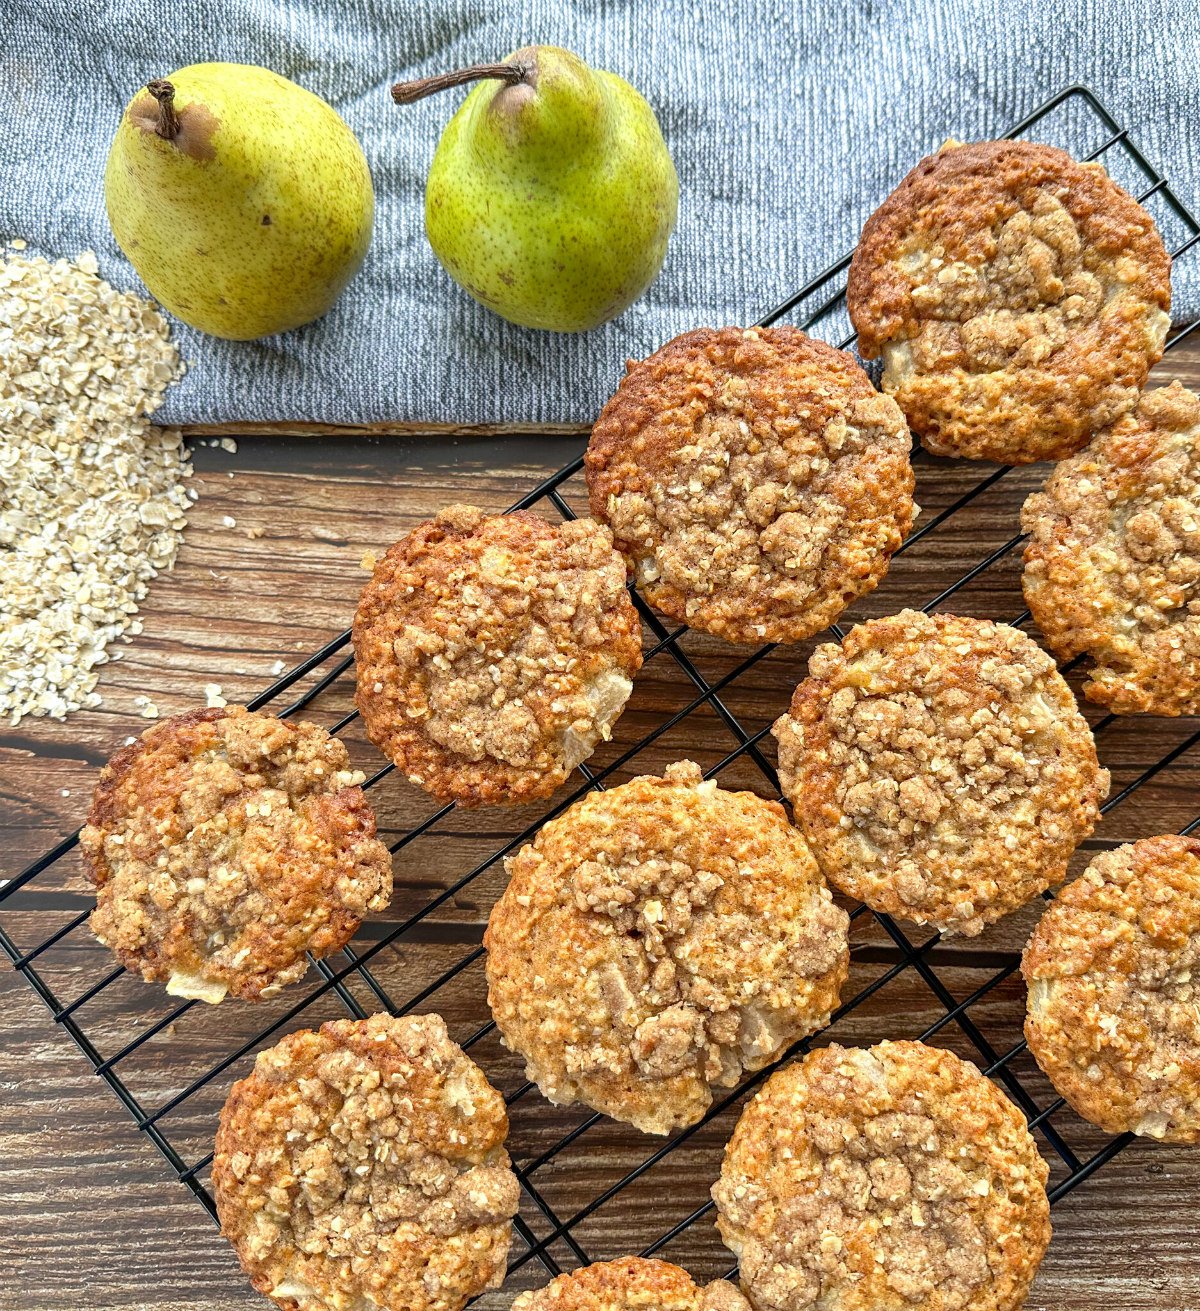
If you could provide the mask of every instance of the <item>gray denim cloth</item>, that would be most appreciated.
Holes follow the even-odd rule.
[[[104,275],[123,288],[138,284],[107,228],[102,196],[104,158],[123,106],[142,82],[209,58],[267,65],[329,100],[357,133],[371,164],[377,195],[375,233],[366,264],[329,315],[304,329],[258,343],[228,343],[177,327],[189,371],[159,412],[163,421],[589,421],[616,385],[625,363],[688,327],[753,322],[852,246],[864,219],[913,164],[950,135],[973,140],[1003,133],[1052,94],[1075,82],[1089,85],[1189,204],[1200,201],[1200,8],[1195,0],[808,0],[711,4],[685,0],[172,0],[7,0],[0,22],[0,236],[21,236],[46,254],[96,250]],[[465,93],[455,90],[403,109],[390,103],[390,82],[499,57],[531,41],[563,45],[632,81],[655,107],[681,179],[680,219],[661,276],[642,299],[611,324],[578,337],[540,333],[508,324],[475,303],[442,272],[423,234],[422,184],[440,132]],[[1036,137],[1087,154],[1109,133],[1073,100],[1036,130]],[[1177,322],[1197,308],[1199,247],[1180,260],[1175,282]],[[1146,185],[1117,147],[1103,156],[1121,181],[1141,191]],[[1164,226],[1170,245],[1187,235],[1173,222]]]

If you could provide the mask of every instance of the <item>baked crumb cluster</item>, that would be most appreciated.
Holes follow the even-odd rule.
[[[1055,467],[1042,491],[1026,500],[1021,522],[1032,538],[1025,551],[1024,594],[1049,646],[1064,660],[1086,652],[1094,661],[1084,695],[1121,713],[1194,714],[1200,710],[1200,399],[1177,382],[1145,394],[1136,413],[1098,434],[1085,451]]]
[[[353,634],[357,666],[357,702],[372,741],[417,783],[436,796],[469,805],[528,800],[550,794],[611,730],[629,695],[641,658],[640,625],[625,588],[626,572],[606,527],[586,520],[553,525],[528,512],[489,517],[473,507],[453,505],[394,545],[377,564],[356,612]]]
[[[750,1305],[731,1283],[720,1280],[700,1288],[681,1267],[663,1261],[626,1256],[610,1262],[599,1262],[557,1277],[543,1288],[523,1293],[513,1302],[511,1311],[751,1311]]]
[[[1064,877],[1071,853],[1095,826],[1109,777],[1098,765],[1092,736],[1054,662],[1028,636],[1006,625],[966,618],[905,611],[852,628],[842,645],[824,644],[812,654],[809,678],[797,688],[789,711],[775,724],[782,787],[829,881],[877,909],[970,936]]]
[[[759,1311],[1013,1311],[1022,1304],[1050,1238],[1047,1171],[1019,1111],[975,1067],[942,1050],[914,1042],[884,1042],[870,1049],[824,1048],[775,1073],[743,1113],[726,1150],[720,1178],[713,1190],[722,1238],[740,1258],[740,1279]]]
[[[506,1044],[525,1057],[528,1075],[553,1102],[580,1101],[648,1132],[662,1133],[699,1119],[711,1101],[711,1086],[727,1086],[773,1059],[789,1044],[826,1023],[848,972],[847,915],[834,903],[801,836],[787,822],[782,807],[746,793],[723,792],[688,761],[670,766],[664,779],[645,777],[580,801],[507,862],[511,882],[493,911],[486,936],[489,1004]]]
[[[103,770],[80,841],[86,868],[99,889],[90,927],[126,966],[175,995],[218,1002],[228,993],[250,1000],[273,995],[307,971],[306,952],[323,957],[348,942],[366,913],[387,906],[392,888],[391,857],[375,836],[375,821],[343,745],[317,726],[232,707],[189,712],[157,724],[112,758]]]
[[[520,1190],[503,1145],[508,1128],[503,1100],[472,1061],[449,1038],[443,1021],[436,1015],[400,1018],[378,1015],[364,1021],[339,1021],[289,1035],[257,1058],[252,1075],[234,1086],[221,1117],[213,1169],[214,1189],[222,1226],[255,1288],[289,1311],[459,1311],[470,1297],[501,1282]]]
[[[927,448],[936,453],[1015,463],[1061,458],[1081,448],[1096,431],[1133,409],[1152,366],[1161,356],[1169,322],[1170,260],[1149,214],[1108,177],[1099,164],[1079,164],[1060,149],[1027,143],[995,141],[966,145],[952,141],[912,171],[866,224],[852,263],[846,299],[864,357],[884,359],[883,387],[896,399]]]
[[[1080,1114],[1111,1133],[1132,1132],[1179,1143],[1200,1140],[1200,840],[1161,835],[1098,854],[1081,877],[1066,887],[1047,910],[1026,948],[1022,968],[1030,990],[1026,1034],[1036,1059],[1058,1090]]]
[[[690,331],[631,368],[594,427],[586,459],[592,514],[610,525],[644,595],[665,614],[735,642],[798,641],[829,625],[851,601],[875,588],[913,521],[910,436],[896,403],[877,393],[853,358],[792,328],[729,329]]]

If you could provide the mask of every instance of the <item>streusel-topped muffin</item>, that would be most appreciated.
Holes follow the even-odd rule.
[[[712,1100],[712,1088],[730,1086],[827,1022],[848,972],[847,915],[834,901],[801,835],[788,823],[782,806],[748,793],[723,791],[691,762],[678,762],[661,778],[647,776],[586,797],[541,829],[534,840],[507,861],[510,882],[493,910],[485,937],[490,1006],[505,1044],[525,1057],[529,1076],[554,1103],[579,1101],[648,1132],[661,1134],[700,1119]]]
[[[1022,1305],[1050,1240],[1047,1169],[1019,1111],[976,1067],[945,1050],[907,1041],[881,1043],[869,1049],[823,1048],[774,1073],[741,1115],[713,1190],[721,1236],[740,1259],[740,1278],[757,1311],[1014,1311]]]
[[[853,601],[878,585],[915,516],[908,427],[895,402],[877,392],[855,358],[791,327],[703,329],[685,333],[630,369],[595,424],[585,460],[593,516],[609,524],[643,595],[667,616],[735,642],[797,642],[829,625]]]
[[[149,981],[165,982],[169,993],[216,1003],[229,994],[248,1001],[271,996],[306,973],[308,953],[323,958],[349,941],[367,913],[387,906],[392,888],[391,856],[376,836],[375,819],[343,744],[316,725],[232,706],[191,711],[157,723],[112,758],[102,772],[80,841],[86,868],[97,887],[97,906],[89,921],[93,931],[127,967]]]
[[[1064,888],[1042,917],[1024,953],[1023,971],[1029,990],[1025,1033],[1038,1064],[1078,1113],[1112,1133],[1132,1132],[1186,1144],[1200,1140],[1200,839],[1169,835],[1144,839],[1097,855],[1080,877]]]
[[[343,1020],[291,1034],[258,1055],[252,1074],[233,1086],[221,1115],[213,1164],[213,1187],[221,1226],[254,1286],[285,1311],[370,1307],[386,1311],[460,1311],[471,1297],[502,1282],[520,1190],[504,1146],[508,1125],[503,1099],[451,1038],[439,1015],[393,1017],[382,1013],[360,1021]]]
[[[1062,150],[1028,142],[988,141],[967,145],[951,141],[915,167],[868,221],[852,259],[846,300],[864,358],[884,360],[883,387],[895,397],[926,448],[934,453],[1017,464],[1066,457],[1087,444],[1092,434],[1134,408],[1151,367],[1160,359],[1170,321],[1170,260],[1151,216],[1095,163],[1078,163]]]
[[[854,627],[840,644],[821,645],[810,657],[810,676],[796,688],[789,711],[776,722],[781,786],[829,882],[872,908],[971,936],[1065,877],[1071,853],[1095,826],[1110,779],[1100,766],[1091,733],[1054,661],[1023,633],[1007,625],[951,615],[905,611]]]
[[[467,805],[519,803],[550,795],[610,732],[632,690],[632,678],[641,665],[641,625],[626,590],[626,572],[606,527],[585,519],[554,525],[527,511],[490,517],[472,506],[455,505],[413,530],[379,559],[360,600],[353,626],[358,705],[369,738],[413,781],[440,799]]]
[[[1026,600],[1050,648],[1064,661],[1086,653],[1093,661],[1083,695],[1119,713],[1200,714],[1200,397],[1176,383],[1145,393],[1137,410],[1097,435],[1082,452],[1056,466],[1042,491],[1027,498],[1021,520],[1031,539],[1025,549],[1023,583]]]

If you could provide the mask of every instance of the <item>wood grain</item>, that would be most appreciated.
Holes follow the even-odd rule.
[[[0,786],[5,822],[1,873],[9,878],[83,818],[97,766],[128,736],[143,729],[133,698],[148,694],[164,716],[203,701],[204,684],[218,683],[229,700],[247,699],[271,681],[277,660],[290,665],[346,626],[362,579],[359,561],[452,499],[500,509],[583,447],[580,434],[526,432],[505,438],[468,432],[325,432],[294,424],[306,440],[242,430],[237,453],[195,444],[197,501],[175,571],[155,583],[143,611],[144,630],[102,674],[103,705],[64,724],[33,720],[0,733]],[[10,1268],[0,1286],[0,1308],[53,1311],[72,1306],[170,1311],[247,1311],[267,1304],[250,1292],[207,1216],[24,984],[6,970],[0,976],[0,1194]],[[1137,1143],[1055,1209],[1056,1237],[1028,1305],[1036,1311],[1200,1311],[1200,1271],[1194,1259],[1193,1206],[1200,1180],[1200,1153]],[[737,1110],[736,1104],[576,1229],[577,1240],[594,1259],[638,1249],[703,1202]],[[860,618],[928,600],[1014,535],[1020,499],[1039,482],[1040,470],[1016,471],[899,558],[884,585],[850,617]],[[153,1110],[307,993],[298,987],[267,1007],[194,1007],[118,1067],[146,1108]],[[359,936],[355,950],[372,951],[385,933],[538,818],[527,810],[454,814],[400,852],[395,904]],[[476,947],[503,875],[494,864],[371,962],[379,982],[403,1004]],[[532,1179],[547,1204],[566,1217],[655,1150],[655,1141],[603,1121]],[[1087,847],[1177,828],[1200,813],[1200,749],[1186,753],[1111,813]],[[911,966],[836,1026],[843,1043],[919,1033],[945,1012]],[[1034,918],[1029,909],[970,944],[941,944],[929,956],[953,997],[963,999],[1012,962]],[[29,947],[89,903],[74,860],[70,858],[0,909],[0,923]],[[79,1019],[105,1059],[170,1010],[160,991],[123,978],[79,1010]],[[603,768],[695,696],[695,689],[664,652],[648,663],[614,741],[596,759]],[[722,692],[722,704],[753,732],[776,717],[802,670],[806,649],[775,650]],[[1122,720],[1104,730],[1099,747],[1118,791],[1194,731],[1194,721]],[[714,766],[738,744],[718,714],[704,707],[618,769],[621,778],[687,755]],[[216,1109],[248,1059],[237,1063],[161,1122],[187,1163],[207,1154]],[[585,1116],[528,1092],[513,1106],[511,1148],[526,1163]],[[1010,620],[1022,611],[1015,550],[954,595],[946,607]],[[83,931],[44,957],[45,977],[62,999],[79,997],[111,964]],[[918,460],[918,495],[926,522],[984,476],[980,466]],[[969,1013],[998,1052],[1019,1037],[1023,992],[1011,976]],[[486,1018],[478,962],[429,999],[463,1039]],[[432,810],[416,790],[390,776],[373,793],[383,833],[396,842]],[[731,1264],[706,1216],[664,1251],[702,1275],[720,1274]],[[891,968],[899,953],[884,933],[859,921],[852,986],[864,986]],[[729,674],[748,652],[690,633],[679,646],[710,683]],[[472,1050],[496,1083],[510,1093],[521,1086],[520,1069],[491,1034]],[[545,1274],[531,1262],[481,1306],[496,1311]],[[1053,1118],[1079,1154],[1095,1149],[1102,1137],[1067,1114]],[[349,704],[344,679],[317,702],[310,716],[331,724]],[[1182,347],[1163,375],[1200,383],[1200,351]],[[726,785],[765,787],[753,765],[742,756],[721,773]],[[1041,1106],[1052,1096],[1026,1057],[1013,1064]],[[343,1014],[341,1001],[329,994],[295,1025]],[[950,1023],[936,1039],[976,1056],[960,1029]],[[370,769],[380,761],[352,728],[350,750]],[[522,1216],[536,1233],[548,1232],[547,1220],[527,1197]],[[562,1264],[577,1259],[560,1240],[549,1251]],[[376,1004],[365,984],[351,988],[363,1008]],[[569,502],[583,506],[579,480],[563,489]]]

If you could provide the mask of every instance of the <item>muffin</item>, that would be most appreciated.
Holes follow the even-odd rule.
[[[1038,1064],[1077,1113],[1111,1133],[1129,1132],[1186,1144],[1200,1140],[1200,921],[1200,841],[1179,835],[1147,838],[1097,855],[1082,876],[1064,888],[1042,917],[1024,953],[1022,968],[1029,990],[1025,1035]]]
[[[630,369],[595,424],[585,459],[592,514],[609,525],[643,595],[666,616],[738,643],[797,642],[830,625],[850,603],[874,589],[914,520],[909,433],[897,405],[877,393],[853,357],[790,327],[704,329],[685,333]]]
[[[1177,383],[1146,393],[1136,412],[1098,434],[1084,451],[1055,467],[1042,492],[1030,496],[1022,511],[1022,525],[1032,538],[1025,549],[1023,587],[1027,603],[1050,648],[1063,661],[1087,654],[1093,665],[1083,695],[1119,714],[1145,713],[1174,716],[1200,714],[1200,418],[1200,398]]]
[[[990,141],[967,145],[952,141],[916,166],[876,211],[864,228],[849,271],[847,305],[864,359],[884,358],[883,388],[898,401],[912,429],[932,453],[1016,464],[1071,456],[1097,431],[1134,409],[1151,367],[1160,359],[1170,321],[1170,260],[1150,215],[1095,163],[1078,163],[1060,149],[1026,142]]]
[[[829,882],[874,909],[953,933],[973,935],[1065,877],[1070,856],[1097,823],[1110,778],[1099,766],[1090,730],[1053,661],[1028,636],[1006,625],[957,616],[906,611],[852,628],[842,643],[819,646],[786,714],[776,722],[781,786]]]
[[[360,600],[353,626],[358,705],[368,736],[411,780],[440,800],[467,806],[522,803],[550,796],[610,733],[628,698],[641,660],[640,624],[625,587],[626,572],[606,527],[586,520],[553,525],[526,511],[488,517],[472,506],[450,506],[393,546],[378,562]]]
[[[725,1152],[720,1178],[713,1189],[722,1239],[740,1258],[740,1282],[757,1311],[1016,1311],[1023,1303],[1051,1237],[1046,1168],[1019,1111],[973,1066],[950,1053],[918,1042],[884,1042],[867,1050],[828,1046],[775,1073],[744,1111]]]
[[[459,1311],[472,1296],[501,1284],[520,1190],[504,1147],[508,1127],[504,1103],[475,1064],[450,1039],[439,1015],[395,1018],[382,1013],[362,1021],[337,1021],[289,1035],[257,1057],[252,1074],[234,1085],[220,1117],[212,1175],[219,1220],[253,1286],[285,1311],[370,1307],[386,1311]]]
[[[700,1288],[682,1268],[668,1262],[634,1257],[625,1257],[612,1261],[596,1263],[557,1277],[543,1288],[521,1294],[512,1305],[511,1311],[750,1311],[749,1305],[733,1285],[721,1279]]]
[[[524,1057],[528,1076],[553,1103],[580,1102],[649,1133],[664,1134],[702,1118],[716,1087],[727,1087],[776,1058],[792,1043],[826,1024],[848,972],[847,914],[835,905],[808,849],[779,806],[749,793],[724,792],[691,762],[678,762],[662,778],[644,777],[580,800],[507,861],[510,882],[492,912],[485,937],[489,1004],[505,1044]]]
[[[376,824],[343,745],[318,726],[231,706],[191,711],[159,722],[113,756],[101,773],[80,842],[85,870],[97,887],[97,905],[88,923],[124,966],[149,981],[165,982],[169,994],[216,1003],[228,995],[251,1001],[275,995],[307,970],[306,952],[320,959],[351,940],[365,915],[389,904],[392,886],[391,854],[375,836]]]

